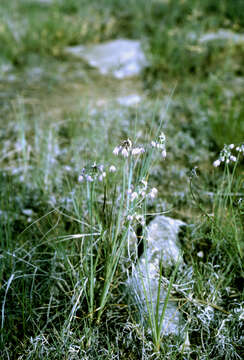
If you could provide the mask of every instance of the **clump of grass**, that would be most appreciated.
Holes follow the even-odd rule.
[[[218,158],[214,163],[215,167],[223,166],[224,170],[213,201],[212,209],[206,211],[202,205],[201,197],[195,187],[192,187],[195,200],[203,213],[204,218],[201,222],[197,231],[193,237],[192,255],[193,273],[191,278],[193,287],[188,294],[183,295],[188,300],[186,307],[188,315],[191,349],[193,353],[206,354],[217,359],[224,358],[241,359],[241,348],[240,321],[242,317],[244,293],[240,281],[243,276],[243,230],[242,219],[243,215],[242,196],[243,183],[241,175],[237,170],[243,156],[242,145],[235,146],[232,144],[225,147]],[[199,325],[201,329],[201,336],[198,336],[197,329]],[[217,341],[210,341],[213,335]],[[197,349],[202,344],[201,351]],[[193,294],[198,298],[193,299]]]

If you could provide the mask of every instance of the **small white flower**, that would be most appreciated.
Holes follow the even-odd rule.
[[[236,162],[237,158],[235,156],[231,155],[230,158],[231,161]]]
[[[127,192],[128,195],[132,194],[132,189],[130,188]]]
[[[115,155],[118,155],[120,151],[120,147],[116,146],[113,151],[114,156]]]
[[[84,180],[84,176],[82,175],[81,174],[78,178],[78,182],[83,182]]]
[[[89,175],[86,175],[86,180],[89,182],[93,182],[93,178]]]
[[[204,255],[203,251],[199,251],[197,254],[198,257],[203,258],[204,256]]]
[[[221,163],[222,162],[218,159],[214,161],[213,166],[215,167],[219,167]]]
[[[98,179],[100,180],[98,181],[102,181],[105,176],[106,178],[106,172],[103,172],[103,173],[99,175]]]
[[[152,147],[156,147],[156,145],[157,145],[155,141],[152,141],[151,144]]]
[[[109,169],[109,172],[113,173],[116,172],[116,167],[113,165],[111,165]]]
[[[127,220],[132,221],[133,220],[133,216],[132,215],[128,215],[127,218]]]
[[[233,149],[234,148],[234,144],[230,144],[229,147],[229,149]]]
[[[147,187],[147,183],[148,185],[147,181],[142,179],[141,182],[144,186],[144,189],[148,188]]]
[[[139,155],[145,152],[144,148],[140,147],[142,148],[139,147],[138,148],[134,148],[132,151],[132,155]]]
[[[126,148],[123,148],[121,152],[122,156],[127,157],[129,156],[129,154]]]
[[[139,153],[140,148],[139,150],[139,148],[136,148],[132,149],[132,153],[133,157],[134,155],[138,155]]]
[[[138,193],[137,192],[133,192],[131,195],[131,201],[134,201],[137,197],[138,199]]]
[[[141,191],[140,195],[141,195],[143,199],[146,195],[146,192],[145,191]]]
[[[152,188],[149,194],[149,197],[153,199],[157,196],[158,190],[156,188]]]
[[[241,149],[238,145],[236,148],[236,151],[240,152],[241,150]]]
[[[165,148],[162,152],[162,156],[164,160],[165,159],[167,155]]]

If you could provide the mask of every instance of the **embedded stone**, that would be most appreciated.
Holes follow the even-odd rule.
[[[122,79],[139,75],[141,71],[147,64],[146,57],[142,50],[141,43],[135,40],[121,39],[111,41],[101,44],[84,46],[82,45],[66,48],[66,53],[85,60],[90,66],[97,68],[102,75],[111,75],[118,79]]]
[[[178,242],[178,235],[180,228],[186,224],[180,220],[176,220],[165,216],[157,216],[149,225],[147,229],[146,249],[144,251],[137,264],[133,264],[132,268],[132,272],[127,281],[129,295],[132,300],[133,304],[137,306],[138,310],[138,317],[145,327],[149,327],[149,312],[148,305],[155,314],[158,300],[159,302],[159,316],[158,321],[163,310],[164,304],[167,294],[168,281],[166,286],[161,283],[159,288],[160,268],[160,264],[165,270],[178,262],[183,263]],[[162,325],[161,333],[166,335],[171,334],[178,334],[180,327],[180,313],[176,302],[169,299],[165,312]]]

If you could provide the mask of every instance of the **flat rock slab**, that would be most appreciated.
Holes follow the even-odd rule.
[[[183,263],[180,253],[180,249],[178,243],[178,235],[181,226],[186,225],[184,222],[163,216],[157,216],[149,225],[147,231],[147,247],[137,264],[133,266],[132,273],[127,281],[129,295],[133,300],[133,304],[138,307],[138,315],[144,326],[149,327],[148,323],[149,319],[148,315],[149,311],[148,306],[151,308],[150,312],[156,313],[156,307],[157,301],[159,298],[159,314],[161,314],[164,306],[164,302],[167,294],[167,288],[161,284],[159,292],[159,277],[160,261],[164,269],[173,265],[179,260]],[[165,335],[172,334],[178,334],[180,327],[180,313],[178,310],[177,303],[173,301],[168,301],[162,326],[161,333]]]
[[[140,42],[135,40],[121,39],[115,40],[101,44],[84,46],[83,45],[66,48],[66,53],[85,60],[89,65],[98,69],[101,74],[106,75],[111,75],[118,79],[122,79],[139,75],[141,71],[147,64],[146,58],[142,50]]]

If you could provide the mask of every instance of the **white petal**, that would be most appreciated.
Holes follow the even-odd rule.
[[[218,159],[214,161],[213,166],[216,167],[220,166],[221,162],[219,159]]]
[[[118,155],[120,151],[120,147],[115,147],[113,151],[113,154]]]
[[[166,158],[167,152],[166,154],[166,150],[163,150],[162,153],[162,157],[165,158]]]
[[[128,157],[129,153],[128,152],[124,147],[121,152],[122,156],[127,157]]]
[[[113,165],[111,165],[109,169],[109,171],[113,173],[116,172],[116,167]]]

